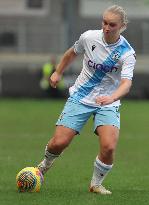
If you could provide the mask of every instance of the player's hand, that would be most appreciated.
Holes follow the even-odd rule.
[[[51,76],[49,80],[51,87],[56,88],[57,86],[57,85],[61,79],[62,75],[61,75],[55,71]]]
[[[96,103],[102,106],[102,105],[106,105],[110,104],[114,102],[114,100],[112,96],[100,96],[96,98]]]

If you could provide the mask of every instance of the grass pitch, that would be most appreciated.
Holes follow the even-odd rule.
[[[55,205],[94,205],[98,204],[107,205],[133,205],[144,205],[148,204],[149,198],[149,167],[148,163],[149,149],[148,150],[149,142],[149,101],[124,101],[121,110],[121,127],[120,138],[116,154],[115,164],[111,172],[105,180],[104,185],[114,193],[110,196],[103,196],[89,193],[88,188],[92,174],[93,162],[98,151],[97,137],[93,133],[92,119],[91,118],[82,131],[80,136],[76,137],[70,146],[56,162],[52,169],[46,174],[44,183],[40,193],[18,193],[16,190],[15,178],[18,171],[27,166],[36,166],[44,156],[44,147],[52,134],[55,126],[54,125],[64,105],[64,101],[38,100],[7,100],[1,99],[0,102],[0,185],[0,204],[3,205],[44,205],[48,204]]]

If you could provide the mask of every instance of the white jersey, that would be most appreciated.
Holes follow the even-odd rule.
[[[111,95],[119,86],[122,78],[126,78],[131,80],[133,76],[133,70],[136,62],[135,57],[135,52],[126,39],[121,35],[119,39],[115,44],[108,44],[104,41],[103,34],[103,30],[89,30],[84,33],[80,36],[79,40],[75,42],[74,47],[74,51],[76,54],[80,54],[84,53],[83,68],[74,85],[69,88],[70,96],[73,99],[82,103],[92,106],[100,106],[95,101],[98,96],[102,96]],[[105,106],[120,106],[120,100],[119,100]]]

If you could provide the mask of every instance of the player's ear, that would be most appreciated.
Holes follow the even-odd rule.
[[[121,34],[125,29],[126,31],[127,25],[124,23],[122,23],[120,31],[121,31]]]

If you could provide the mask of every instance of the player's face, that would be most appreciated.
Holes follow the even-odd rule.
[[[124,25],[121,20],[121,19],[120,15],[110,12],[106,12],[105,14],[104,12],[102,23],[102,27],[104,34],[104,35],[106,38],[110,37],[114,37],[114,36],[116,37],[120,35],[120,31],[121,29]]]

